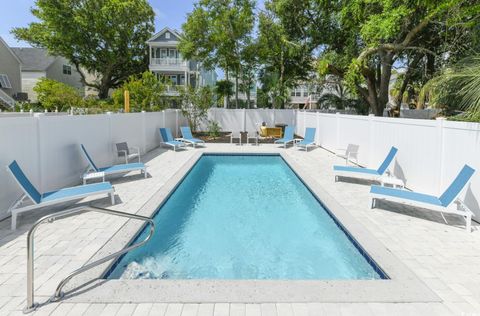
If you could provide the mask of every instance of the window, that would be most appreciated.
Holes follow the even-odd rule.
[[[304,97],[308,97],[308,92],[304,92],[303,95]]]
[[[292,97],[295,97],[295,91],[292,91],[291,94]]]
[[[301,91],[296,91],[296,97],[301,97]]]
[[[70,75],[71,75],[72,71],[71,70],[71,66],[67,65],[63,65],[63,74]]]
[[[7,75],[5,74],[0,74],[0,88],[12,88],[11,84]]]
[[[167,49],[161,49],[161,53],[160,58],[167,58],[167,53],[168,55]]]
[[[169,52],[169,58],[176,58],[177,56],[176,57],[177,52],[176,49],[170,49]]]
[[[177,75],[170,75],[169,77],[173,85],[177,85]]]
[[[165,38],[168,39],[170,39],[170,33],[168,32],[165,33]]]
[[[185,75],[180,75],[180,85],[185,85]]]

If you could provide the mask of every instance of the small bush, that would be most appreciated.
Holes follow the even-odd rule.
[[[213,120],[209,120],[208,122],[207,131],[208,129],[208,134],[211,138],[215,139],[220,136],[221,129],[219,124],[217,121]]]
[[[41,78],[37,83],[33,89],[37,93],[37,97],[38,101],[44,109],[51,111],[57,110],[60,112],[68,111],[72,107],[78,107],[82,105],[83,100],[78,91],[74,88],[58,81],[46,78]]]

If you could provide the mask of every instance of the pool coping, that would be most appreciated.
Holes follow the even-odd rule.
[[[224,152],[211,152],[204,150],[194,154],[139,210],[136,214],[148,216],[154,215],[193,167],[203,154],[226,155],[232,154],[249,155],[280,155],[311,192],[359,245],[390,278],[383,280],[129,280],[121,279],[103,280],[102,277],[116,260],[112,260],[77,277],[66,288],[71,289],[79,288],[80,290],[67,294],[66,298],[73,302],[104,303],[118,303],[122,302],[141,303],[151,302],[204,303],[234,302],[243,303],[296,302],[340,303],[379,302],[385,303],[424,302],[441,302],[442,300],[402,262],[378,240],[308,174],[294,159],[283,152],[244,152],[240,153]],[[136,237],[144,224],[140,222],[129,219],[89,261],[91,262],[129,245]]]

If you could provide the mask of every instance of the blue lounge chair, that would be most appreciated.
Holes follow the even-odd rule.
[[[299,147],[304,147],[307,152],[308,150],[308,146],[316,146],[315,141],[316,128],[306,128],[305,136],[304,139],[296,143],[295,145]]]
[[[132,163],[115,165],[107,167],[100,168],[96,165],[83,144],[80,144],[81,150],[84,157],[87,161],[89,165],[86,172],[83,176],[84,182],[85,184],[86,179],[102,177],[104,181],[105,176],[121,173],[125,173],[138,170],[143,173],[145,178],[147,178],[147,168],[145,164],[141,163]]]
[[[167,145],[165,146],[173,147],[173,148],[175,152],[177,148],[186,147],[185,143],[174,139],[170,128],[160,128],[159,131],[160,131],[160,135],[162,139],[161,145]]]
[[[110,195],[111,199],[112,205],[115,203],[114,198],[114,190],[110,183],[106,182],[79,186],[66,188],[41,194],[29,180],[16,161],[14,161],[6,168],[12,175],[22,190],[24,192],[9,209],[12,216],[11,227],[12,231],[16,229],[17,215],[21,213],[37,209],[42,207],[80,199],[89,196],[105,194]],[[22,206],[26,198],[30,199],[33,204]]]
[[[371,187],[370,194],[371,194],[372,202],[371,206],[373,209],[376,205],[376,200],[386,200],[407,205],[429,209],[435,211],[441,212],[443,218],[443,213],[455,214],[464,217],[466,224],[466,230],[470,232],[471,228],[471,219],[474,214],[458,197],[459,195],[470,180],[475,171],[474,169],[467,165],[466,164],[451,184],[442,195],[438,197],[431,195],[404,190],[397,189],[375,185]],[[460,209],[451,207],[454,202],[458,205]]]
[[[279,139],[274,142],[276,144],[283,144],[286,149],[288,143],[293,143],[294,141],[294,127],[292,126],[286,126],[283,138]]]
[[[195,149],[195,146],[200,144],[205,145],[205,143],[204,141],[193,137],[190,127],[186,126],[184,127],[180,127],[181,132],[182,134],[182,138],[178,140],[180,140],[188,144],[191,144]]]
[[[368,180],[380,181],[380,178],[384,175],[392,161],[393,161],[399,149],[392,147],[389,152],[385,159],[378,169],[372,169],[357,167],[347,166],[343,166],[335,165],[334,168],[335,182],[337,182],[339,176],[353,178],[357,178],[361,179]]]

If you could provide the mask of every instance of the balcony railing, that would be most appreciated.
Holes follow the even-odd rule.
[[[151,58],[151,65],[167,66],[182,67],[186,67],[187,65],[187,61],[177,58]]]

